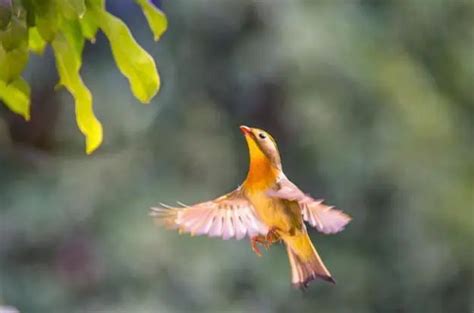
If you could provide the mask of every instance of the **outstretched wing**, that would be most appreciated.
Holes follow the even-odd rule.
[[[268,231],[268,227],[263,224],[256,216],[252,205],[238,189],[228,194],[213,200],[200,203],[190,206],[185,206],[180,208],[161,205],[161,207],[151,208],[151,215],[157,220],[164,223],[167,227],[195,235],[207,235],[211,237],[221,237],[225,240],[232,238],[241,239],[247,235],[251,237],[258,235],[265,235]]]
[[[330,234],[342,231],[346,225],[350,222],[351,217],[339,210],[337,210],[332,206],[325,205],[322,199],[315,199],[305,194],[294,184],[287,178],[284,177],[278,182],[278,188],[269,190],[267,193],[269,196],[298,202],[302,212],[303,219],[322,233]]]

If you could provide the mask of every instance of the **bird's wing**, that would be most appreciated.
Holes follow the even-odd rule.
[[[232,238],[241,239],[247,235],[251,237],[258,235],[265,235],[268,231],[268,227],[263,224],[254,213],[254,208],[238,188],[237,190],[213,200],[208,201],[189,206],[183,205],[183,207],[172,207],[162,204],[161,207],[151,208],[151,214],[155,219],[164,223],[167,227],[195,235],[207,235],[211,237],[221,237],[225,240]]]
[[[266,192],[269,196],[298,202],[302,212],[303,219],[322,233],[330,234],[342,231],[346,225],[350,222],[351,218],[350,216],[341,211],[336,209],[332,206],[325,205],[322,199],[315,199],[310,196],[305,194],[294,184],[287,177],[283,177],[279,180],[277,189],[271,189]]]

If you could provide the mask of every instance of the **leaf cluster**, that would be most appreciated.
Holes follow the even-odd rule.
[[[118,18],[106,11],[105,0],[0,0],[0,99],[14,112],[23,116],[26,120],[30,119],[30,86],[21,76],[31,52],[42,55],[48,44],[52,47],[59,76],[59,85],[65,87],[74,98],[77,125],[86,138],[86,153],[89,154],[99,147],[103,138],[102,126],[93,111],[93,97],[80,76],[84,44],[86,40],[94,43],[97,32],[101,30],[109,40],[113,56],[121,73],[128,79],[132,93],[141,103],[148,103],[160,89],[160,79],[155,62],[151,56],[136,42],[126,24]],[[166,16],[148,0],[135,0],[142,10],[157,42],[168,26]]]

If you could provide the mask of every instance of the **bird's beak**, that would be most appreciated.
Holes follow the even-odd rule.
[[[241,128],[240,129],[245,136],[248,135],[252,134],[251,133],[251,129],[248,127],[243,125],[239,127]]]

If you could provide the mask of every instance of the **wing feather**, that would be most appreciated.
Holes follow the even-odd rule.
[[[157,208],[151,208],[151,214],[155,219],[171,229],[177,229],[181,232],[191,233],[193,235],[207,235],[211,237],[220,237],[225,240],[232,238],[241,239],[246,236],[265,235],[268,231],[268,227],[261,222],[255,214],[252,206],[238,188],[237,190],[214,200],[204,202],[189,206],[179,203],[183,208],[172,207],[162,204]]]
[[[236,230],[235,233],[236,239],[240,240],[241,239],[246,236],[247,229],[244,224],[241,217],[240,212],[237,211],[234,215],[233,222],[234,222],[235,230]]]
[[[269,190],[267,193],[269,196],[297,202],[300,206],[303,219],[322,233],[331,234],[339,232],[343,230],[347,224],[351,221],[351,217],[343,212],[323,203],[324,200],[320,199],[315,199],[310,196],[305,194],[294,184],[287,177],[282,177],[278,183],[278,188]]]

